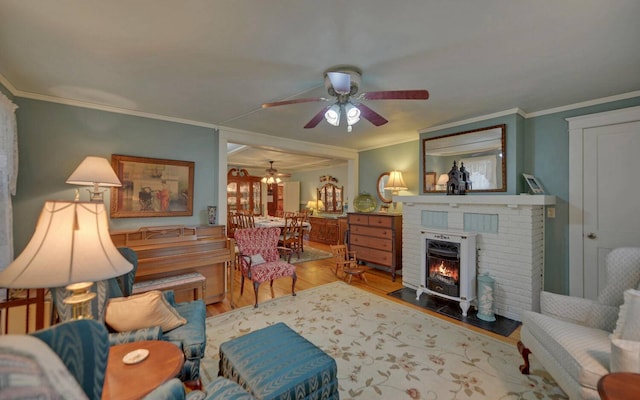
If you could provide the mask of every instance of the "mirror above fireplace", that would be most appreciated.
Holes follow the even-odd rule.
[[[425,181],[423,192],[428,193],[446,192],[447,175],[451,169],[455,160],[459,168],[462,164],[469,173],[472,186],[470,192],[506,192],[506,149],[505,145],[506,125],[502,124],[479,129],[466,131],[433,138],[424,139],[422,145]],[[431,183],[427,184],[427,176]]]

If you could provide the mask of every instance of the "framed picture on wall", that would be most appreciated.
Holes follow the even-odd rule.
[[[120,155],[114,154],[112,158],[112,166],[123,186],[111,188],[111,218],[189,216],[193,215],[194,162]]]

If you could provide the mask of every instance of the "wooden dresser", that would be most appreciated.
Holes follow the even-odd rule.
[[[116,247],[129,247],[136,251],[138,258],[138,269],[136,273],[135,282],[143,281],[192,272],[198,272],[206,278],[204,299],[206,304],[218,302],[223,300],[226,292],[225,268],[227,263],[233,261],[234,251],[226,237],[225,226],[221,225],[188,227],[180,225],[172,226],[144,227],[134,230],[111,231],[111,237]],[[192,293],[175,291],[176,301],[191,300]]]
[[[396,275],[396,271],[402,268],[402,215],[396,214],[370,213],[348,213],[349,249],[356,252],[356,256],[359,261],[368,262],[391,272],[392,280],[395,281]]]

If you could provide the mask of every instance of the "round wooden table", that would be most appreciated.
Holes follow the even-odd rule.
[[[619,400],[640,399],[640,374],[636,373],[620,372],[606,374],[598,381],[598,392],[602,399],[603,400]]]
[[[102,399],[116,399],[120,400],[139,399],[146,395],[163,383],[178,375],[184,363],[184,355],[176,345],[165,341],[139,341],[114,346],[110,348],[103,390]],[[128,353],[139,349],[146,349],[150,352],[146,359],[135,364],[124,364],[123,357]]]

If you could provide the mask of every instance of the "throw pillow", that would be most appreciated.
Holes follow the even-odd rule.
[[[610,372],[631,372],[640,373],[640,341],[635,341],[612,338],[611,343],[610,368]]]
[[[41,399],[87,399],[86,394],[55,352],[41,340],[35,337],[27,335],[1,335],[0,341],[0,398]]]
[[[186,323],[186,319],[182,317],[166,300],[161,291],[155,290],[127,297],[113,298],[108,302],[105,315],[105,322],[113,329],[119,332],[128,331],[156,326],[160,326],[165,333]]]
[[[627,340],[640,341],[640,291],[633,289],[629,289],[624,292],[624,303],[620,306],[619,315],[612,337]]]
[[[261,264],[266,262],[262,255],[258,253],[259,254],[252,255],[251,258],[251,265],[256,265]]]

